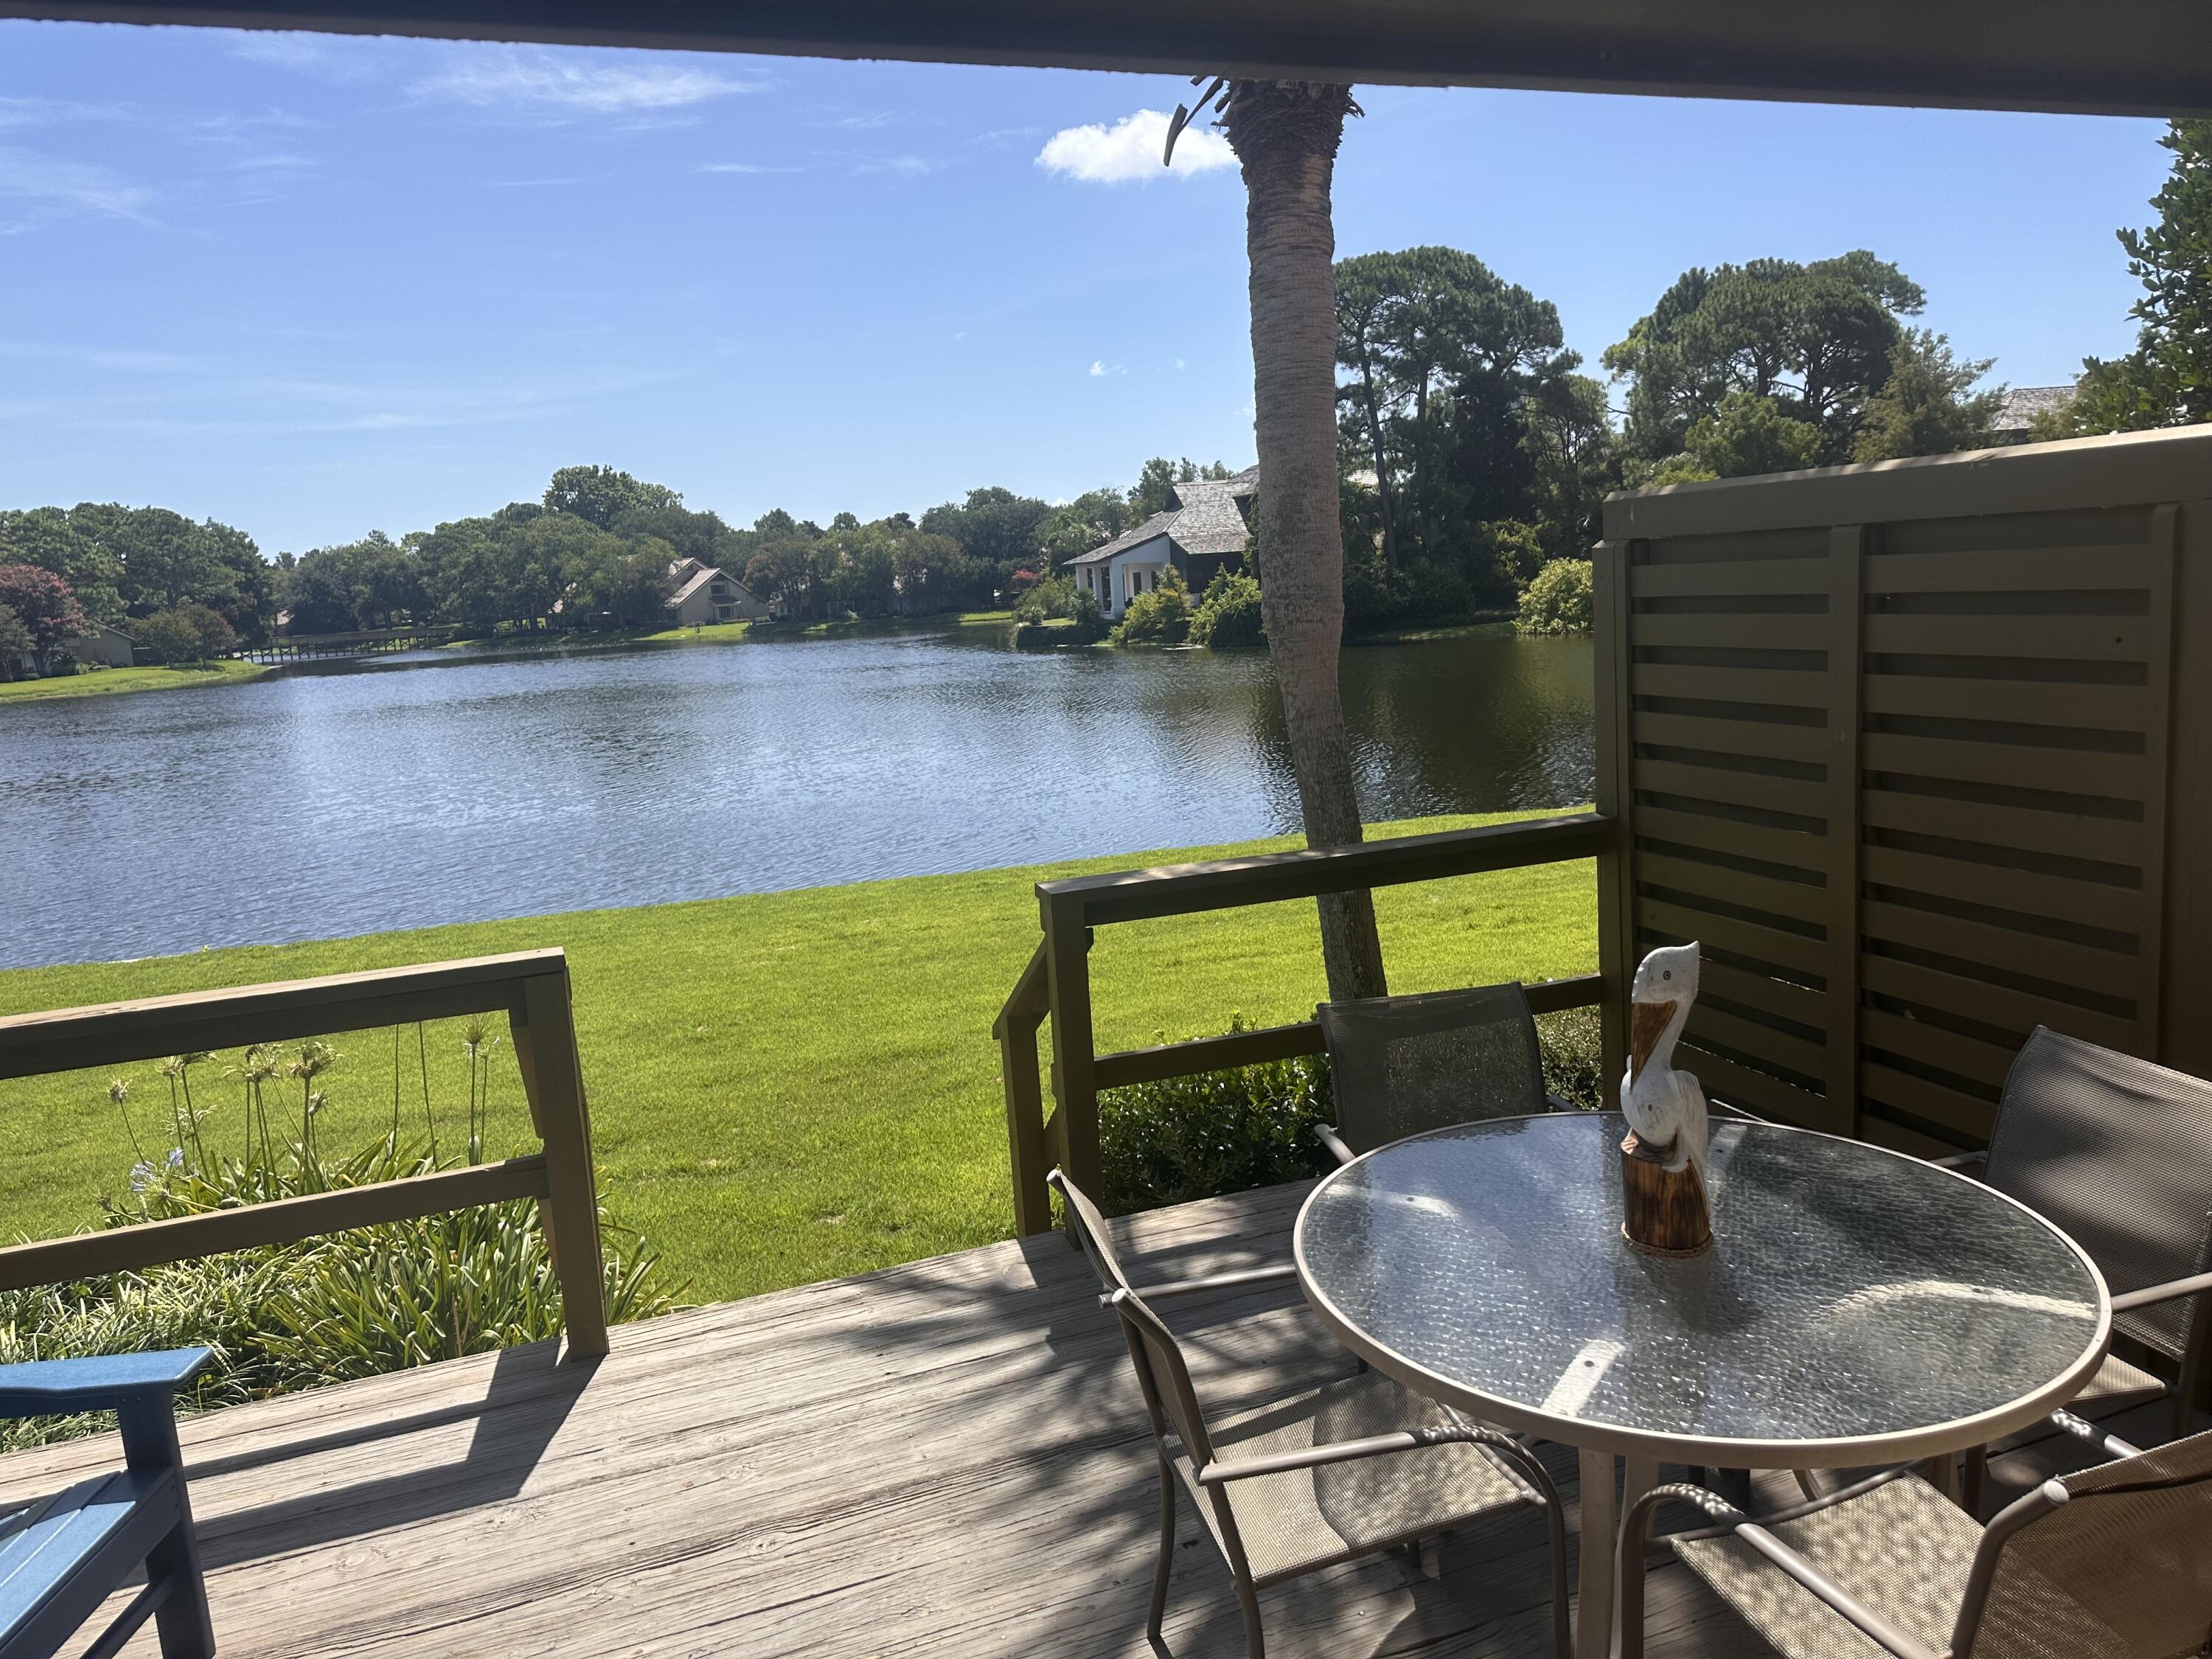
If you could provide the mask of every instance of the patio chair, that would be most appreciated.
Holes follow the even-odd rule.
[[[216,1650],[173,1417],[173,1391],[208,1364],[211,1352],[204,1347],[99,1358],[47,1360],[0,1366],[0,1419],[113,1410],[120,1428],[125,1468],[118,1473],[92,1477],[39,1504],[0,1517],[0,1659],[47,1659],[69,1644],[81,1626],[143,1564],[147,1583],[87,1651],[88,1655],[113,1655],[149,1616],[155,1619],[163,1659],[210,1659]]]
[[[1756,1519],[1694,1485],[1656,1487],[1628,1511],[1619,1538],[1618,1659],[1642,1659],[1644,1572],[1650,1517],[1662,1503],[1685,1503],[1716,1523],[1657,1540],[1739,1612],[1784,1659],[2172,1659],[2203,1652],[2212,1625],[2212,1432],[2144,1453],[2064,1413],[2057,1425],[2096,1444],[2116,1461],[2045,1481],[1983,1527],[1912,1474],[1891,1469],[1825,1498]]]
[[[1524,988],[1517,981],[1503,985],[1321,1004],[1316,1011],[1328,1052],[1337,1122],[1316,1126],[1316,1133],[1340,1163],[1410,1135],[1469,1121],[1571,1109],[1571,1103],[1545,1091],[1540,1043]]]
[[[1346,1560],[1402,1547],[1516,1507],[1540,1507],[1549,1522],[1555,1650],[1561,1659],[1570,1652],[1564,1515],[1553,1482],[1533,1454],[1502,1431],[1476,1425],[1370,1370],[1255,1409],[1209,1417],[1201,1408],[1179,1342],[1150,1304],[1161,1296],[1289,1277],[1287,1267],[1134,1289],[1121,1267],[1103,1217],[1090,1199],[1056,1169],[1049,1175],[1102,1287],[1101,1301],[1117,1315],[1152,1423],[1158,1461],[1160,1546],[1146,1630],[1156,1648],[1163,1645],[1162,1626],[1175,1550],[1177,1488],[1186,1491],[1229,1569],[1244,1621],[1249,1659],[1265,1659],[1257,1590]]]
[[[1937,1160],[1948,1167],[1978,1170],[1978,1179],[2044,1215],[2071,1237],[2096,1262],[2113,1295],[2114,1331],[2176,1368],[2173,1385],[2119,1354],[2111,1355],[2070,1408],[2078,1413],[2104,1416],[2172,1394],[2175,1437],[2188,1432],[2212,1314],[2212,1083],[2038,1027],[2006,1076],[1988,1151]]]

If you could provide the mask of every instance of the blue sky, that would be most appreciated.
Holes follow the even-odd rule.
[[[1170,78],[0,21],[0,507],[120,498],[235,522],[271,551],[420,527],[538,494],[555,465],[603,460],[668,483],[741,524],[780,504],[805,517],[920,508],[988,482],[1057,498],[1130,477],[1150,453],[1251,459],[1241,186],[1231,166],[1164,175],[1145,160],[1155,122],[1187,88]],[[2154,123],[2065,118],[1367,88],[1345,146],[1336,193],[1340,252],[1450,242],[1559,304],[1571,342],[1594,360],[1687,264],[1874,247],[1928,288],[1928,322],[2015,385],[2051,383],[2132,343],[2131,283],[2112,231],[2140,222],[2165,169]]]

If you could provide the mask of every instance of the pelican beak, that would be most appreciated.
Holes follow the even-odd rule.
[[[1638,1077],[1680,1005],[1672,1000],[1663,1001],[1632,1003],[1630,1036],[1631,1063],[1630,1074],[1632,1082]]]

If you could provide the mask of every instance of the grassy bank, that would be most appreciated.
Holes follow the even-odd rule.
[[[0,683],[0,703],[33,701],[237,683],[254,679],[269,672],[264,665],[244,660],[227,659],[205,665],[100,669],[66,676]]]
[[[621,910],[599,911],[155,959],[0,973],[0,1014],[548,945],[568,951],[599,1157],[614,1212],[647,1231],[702,1300],[746,1295],[988,1242],[1010,1231],[1003,1109],[990,1022],[1037,939],[1033,883],[1051,877],[1286,847],[1278,841]],[[1323,990],[1313,906],[1301,902],[1102,929],[1092,966],[1102,1048],[1221,1030],[1235,1012],[1262,1023],[1307,1017]],[[1587,861],[1386,890],[1376,896],[1394,991],[1588,971],[1595,961],[1594,871]],[[0,1084],[0,1229],[39,1237],[88,1226],[141,1151],[156,1158],[171,1142],[168,1085],[149,1064],[126,1068],[135,1147],[102,1073]],[[343,1060],[314,1085],[330,1094],[315,1130],[325,1147],[349,1149],[383,1132],[397,1109],[410,1133],[424,1124],[424,1071],[431,1118],[450,1139],[465,1121],[465,1064],[459,1022],[417,1034],[411,1029],[333,1039]],[[228,1054],[197,1068],[194,1086],[211,1150],[239,1138],[239,1085],[221,1077]],[[511,1058],[501,1048],[491,1090],[492,1150],[521,1145],[527,1123]],[[1481,820],[1453,818],[1389,827],[1405,834]],[[296,1133],[301,1085],[284,1095]]]

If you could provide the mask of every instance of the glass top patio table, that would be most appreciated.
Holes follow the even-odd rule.
[[[1716,1121],[1709,1176],[1715,1247],[1686,1261],[1639,1253],[1623,1238],[1618,1146],[1626,1128],[1618,1114],[1565,1113],[1472,1124],[1395,1142],[1330,1174],[1313,1190],[1297,1218],[1294,1251],[1306,1297],[1348,1347],[1403,1384],[1489,1420],[1592,1449],[1733,1468],[1842,1468],[1904,1462],[1980,1444],[2034,1421],[2072,1397],[2098,1367],[2109,1340],[2110,1302],[2099,1272],[2071,1240],[2027,1208],[1960,1176],[1869,1145],[1781,1126]]]

